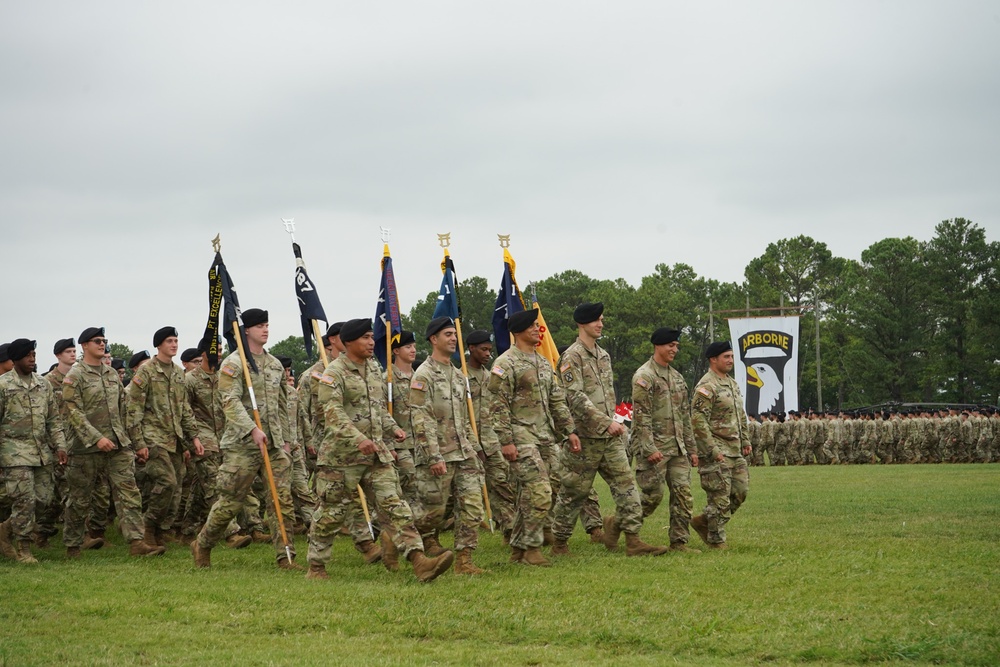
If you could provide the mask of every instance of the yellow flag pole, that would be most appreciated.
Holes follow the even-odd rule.
[[[267,478],[281,537],[288,563],[292,563],[293,559],[291,551],[291,544],[287,536],[271,463],[266,446],[261,446],[260,450],[262,454]],[[233,322],[233,327],[244,375],[245,382],[250,396],[254,420],[257,427],[263,432],[262,424],[256,400],[246,355],[238,322]]]

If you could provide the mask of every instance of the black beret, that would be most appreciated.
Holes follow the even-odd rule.
[[[478,345],[486,343],[492,343],[492,337],[490,333],[485,330],[473,330],[465,340],[466,345],[470,346],[473,345]]]
[[[706,358],[713,358],[725,352],[733,350],[729,340],[725,341],[717,341],[710,344],[706,350],[705,355]]]
[[[125,368],[125,364],[123,360],[119,359],[112,359],[112,365],[111,363],[112,368],[116,370],[120,370]]]
[[[105,335],[105,331],[103,327],[90,327],[83,331],[78,338],[79,343],[83,344],[88,342],[95,337],[102,337]]]
[[[153,334],[153,347],[158,347],[169,337],[178,337],[179,334],[175,328],[171,326],[167,326],[159,329]]]
[[[664,345],[678,341],[681,333],[680,330],[663,327],[664,328],[659,328],[652,333],[650,340],[653,345]]]
[[[59,340],[55,344],[53,350],[53,354],[57,355],[70,348],[75,347],[75,343],[73,338],[68,338]]]
[[[390,348],[394,350],[396,349],[410,344],[415,343],[415,336],[414,332],[402,330],[398,339],[398,340],[393,341]]]
[[[329,326],[326,334],[327,338],[339,335],[344,324],[344,322],[335,322]]]
[[[130,370],[135,368],[143,361],[151,358],[149,351],[143,350],[132,355],[128,363],[128,367]]]
[[[508,330],[512,333],[519,333],[528,329],[537,319],[539,313],[538,309],[532,309],[515,313],[509,316],[508,321]]]
[[[450,317],[446,316],[442,316],[432,319],[427,326],[425,332],[425,338],[429,340],[430,337],[449,327],[454,328],[454,320]]]
[[[598,320],[602,315],[604,308],[603,302],[595,303],[583,303],[577,306],[573,314],[574,321],[579,324],[587,324]]]
[[[287,356],[277,356],[278,361],[281,363],[282,367],[286,369],[291,368],[293,362],[291,358]]]
[[[253,308],[243,311],[242,316],[244,327],[249,328],[264,323],[268,323],[268,312],[257,308]]]
[[[181,357],[181,362],[190,362],[202,355],[201,349],[196,348],[188,348],[182,352]]]
[[[25,357],[36,348],[36,341],[31,340],[24,338],[19,338],[8,344],[7,356],[10,361],[17,361]]]
[[[9,361],[8,351],[9,345],[8,343],[0,344],[0,362],[4,362]]]
[[[372,330],[372,320],[367,318],[353,319],[344,323],[340,332],[341,341],[347,343],[356,340],[360,338]]]

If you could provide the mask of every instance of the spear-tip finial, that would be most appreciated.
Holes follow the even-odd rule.
[[[505,235],[497,234],[500,244],[500,248],[509,248],[510,244],[510,234]]]
[[[214,250],[217,254],[221,249],[221,245],[220,234],[217,234],[211,242]]]

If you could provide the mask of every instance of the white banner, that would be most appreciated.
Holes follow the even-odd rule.
[[[742,390],[747,414],[756,415],[768,412],[786,412],[798,409],[798,356],[799,316],[794,316],[780,317],[733,318],[728,320],[735,359],[734,375]]]

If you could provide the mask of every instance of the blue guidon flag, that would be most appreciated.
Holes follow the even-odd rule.
[[[515,264],[508,250],[504,249],[504,271],[494,310],[492,321],[494,332],[494,339],[498,356],[510,348],[510,335],[508,327],[509,316],[518,312],[525,310],[523,299],[514,276]]]
[[[327,318],[314,285],[307,274],[300,246],[293,242],[293,251],[296,259],[295,282],[295,291],[299,306],[303,336],[307,358],[312,356],[312,344],[314,333],[312,320],[327,322]],[[316,344],[321,344],[318,340]]]
[[[386,346],[387,334],[393,341],[398,339],[402,331],[397,291],[388,246],[386,244],[382,261],[382,270],[379,295],[374,321],[375,354],[384,370],[387,364],[387,353]]]

